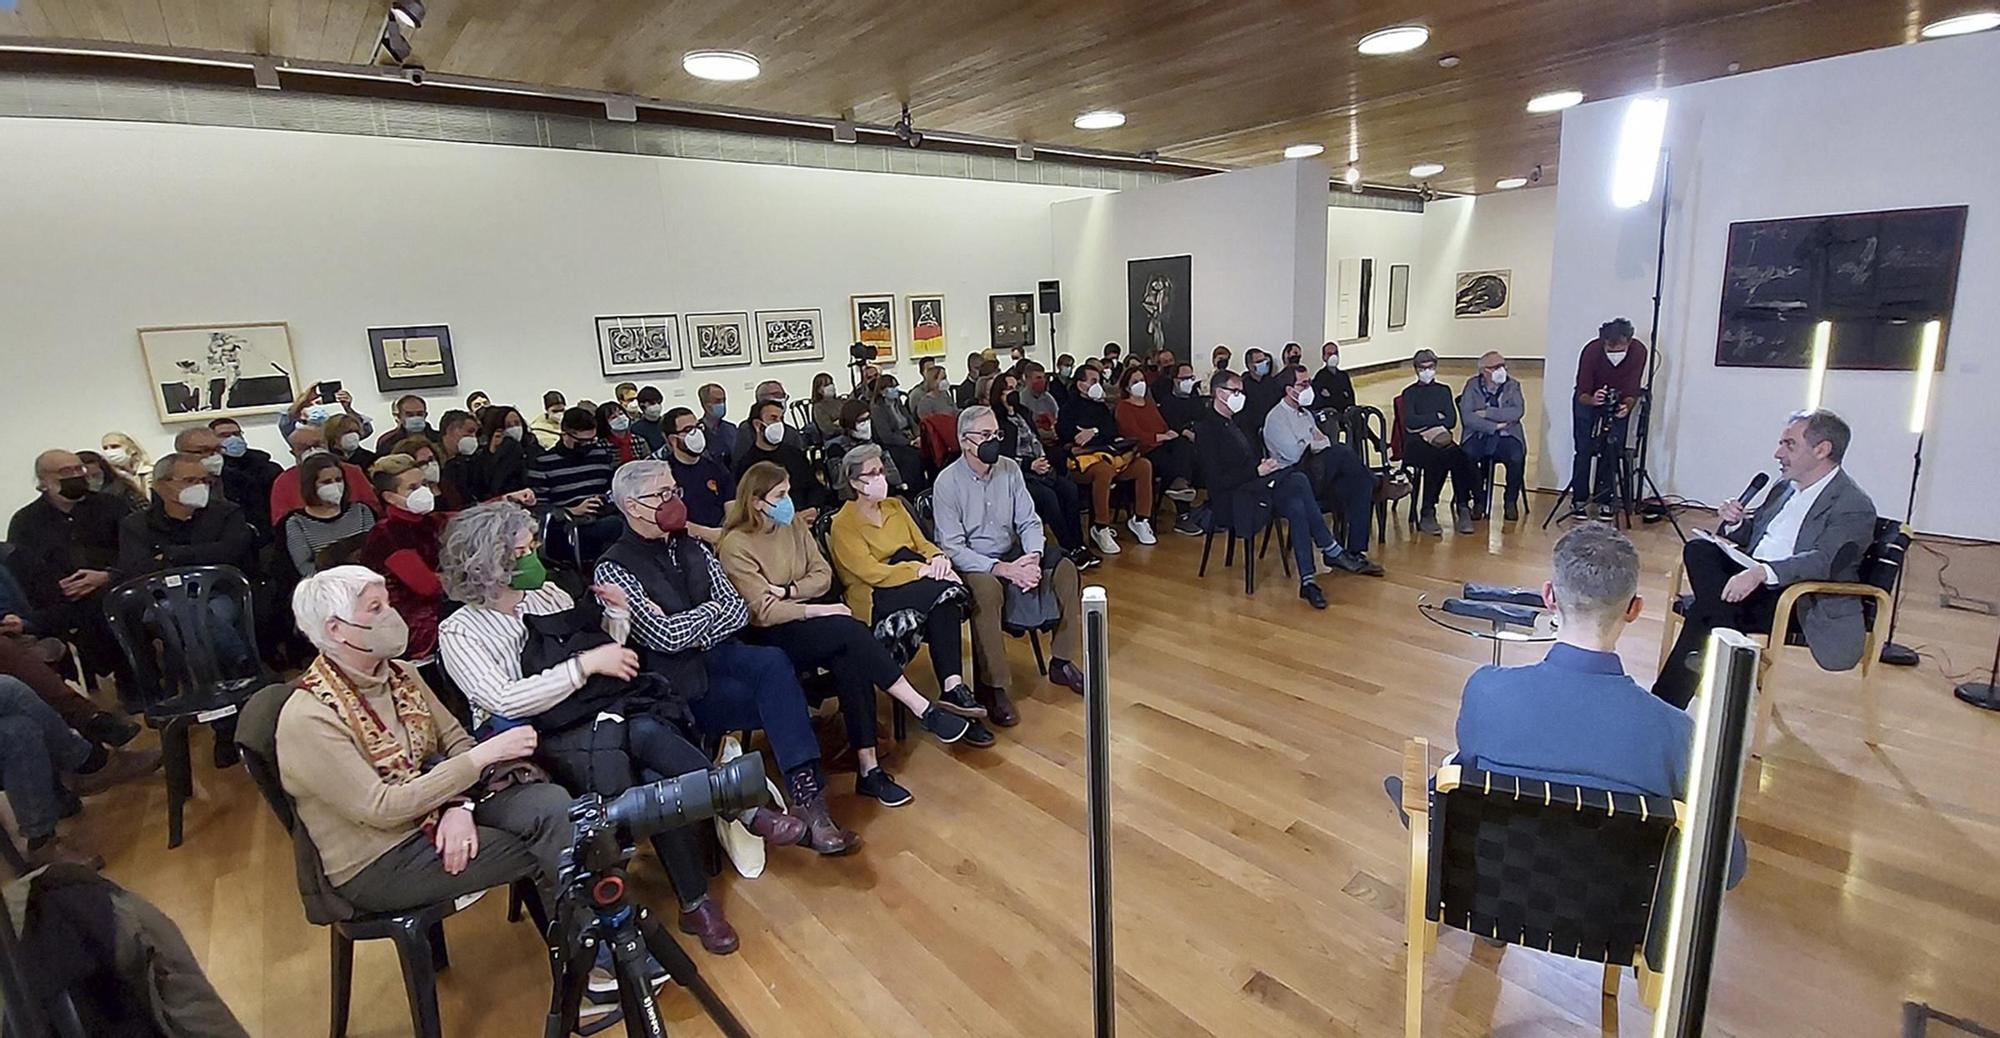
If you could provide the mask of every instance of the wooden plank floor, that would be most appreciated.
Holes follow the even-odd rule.
[[[1418,593],[1445,594],[1463,579],[1538,584],[1553,537],[1527,522],[1436,540],[1394,532],[1379,552],[1389,579],[1325,578],[1333,609],[1309,611],[1270,557],[1260,594],[1246,601],[1237,569],[1194,579],[1200,540],[1169,536],[1157,548],[1129,550],[1090,576],[1111,593],[1120,1023],[1125,1035],[1395,1035],[1402,1025],[1402,887],[1408,843],[1379,786],[1411,733],[1450,747],[1459,688],[1487,647],[1422,623],[1412,608]],[[1774,671],[1780,713],[1768,766],[1742,807],[1752,869],[1724,906],[1711,1034],[1794,1036],[1894,1035],[1903,1000],[1999,1024],[2000,812],[1989,800],[2000,719],[1954,702],[1940,664],[1965,672],[1989,660],[1998,621],[1936,607],[1937,559],[1914,552],[1902,639],[1934,654],[1917,670],[1877,669],[1870,680],[1821,674],[1792,653]],[[718,891],[744,940],[736,956],[699,959],[705,973],[759,1036],[1087,1035],[1090,1023],[1081,709],[1068,691],[1036,684],[1026,644],[1012,648],[1024,720],[989,751],[953,751],[922,740],[885,749],[885,759],[918,800],[898,811],[862,806],[839,775],[836,812],[868,841],[858,855],[834,861],[777,849],[764,879],[719,881]],[[165,850],[163,789],[157,783],[92,800],[79,832],[109,858],[108,873],[170,912],[253,1035],[322,1034],[326,1018],[327,934],[303,922],[285,839],[240,769],[218,774],[201,760],[183,848]],[[1497,953],[1453,934],[1441,940],[1426,999],[1431,1035],[1642,1035],[1650,1020],[1629,986],[1601,1028],[1597,969],[1516,949]],[[489,897],[448,924],[454,965],[440,983],[448,1035],[538,1035],[547,994],[546,964],[528,927],[506,925],[499,897]],[[407,1034],[406,1005],[390,948],[360,948],[352,1035]],[[1631,670],[1650,676],[1675,540],[1662,526],[1640,530],[1649,609],[1620,646]],[[2000,548],[1949,546],[1954,582],[1976,593],[2000,587]],[[665,1003],[677,1035],[716,1034],[686,993],[671,990]],[[648,856],[640,865],[642,895],[669,904],[661,872]]]

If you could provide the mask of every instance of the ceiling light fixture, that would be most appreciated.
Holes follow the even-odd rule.
[[[1923,38],[1930,39],[1969,34],[1993,29],[2000,26],[2000,12],[1988,10],[1960,15],[1939,20],[1923,26],[1919,33]]]
[[[1102,109],[1086,112],[1075,117],[1073,124],[1077,129],[1090,130],[1113,129],[1124,125],[1127,119],[1123,113],[1113,110]]]
[[[1531,99],[1526,106],[1527,112],[1540,114],[1560,111],[1578,104],[1584,100],[1583,92],[1574,90],[1562,90],[1537,96]]]
[[[1323,145],[1310,143],[1290,145],[1284,149],[1283,154],[1286,159],[1297,159],[1310,158],[1322,154],[1325,150]]]
[[[1442,164],[1434,162],[1424,162],[1412,166],[1408,171],[1411,176],[1420,179],[1431,177],[1443,172],[1446,167]]]
[[[1429,39],[1430,31],[1422,25],[1403,25],[1385,28],[1367,34],[1358,42],[1358,52],[1364,55],[1377,56],[1404,53],[1422,47]]]
[[[407,29],[416,29],[422,26],[426,13],[426,6],[423,0],[392,0],[390,7],[390,14]]]
[[[690,75],[706,80],[728,82],[740,82],[756,78],[761,73],[761,65],[757,58],[745,52],[724,50],[698,50],[685,53],[681,66]]]
[[[1358,187],[1362,182],[1362,174],[1357,165],[1350,163],[1346,169],[1343,176],[1345,183],[1352,187]]]
[[[1509,177],[1496,181],[1495,187],[1500,190],[1510,190],[1524,187],[1528,183],[1528,179],[1524,177]]]

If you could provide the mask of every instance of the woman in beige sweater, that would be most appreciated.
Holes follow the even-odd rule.
[[[293,592],[293,609],[300,630],[322,653],[303,673],[277,718],[276,737],[281,781],[320,854],[323,869],[341,897],[365,913],[400,911],[533,876],[550,905],[561,854],[572,842],[568,794],[551,783],[518,784],[481,798],[476,787],[487,766],[526,758],[536,749],[536,731],[524,725],[478,743],[465,733],[409,664],[399,661],[407,646],[407,628],[392,607],[382,577],[360,566],[339,566],[305,578]]]
[[[797,522],[786,470],[770,462],[757,462],[743,473],[717,549],[721,565],[748,605],[752,623],[745,640],[782,649],[802,673],[823,667],[832,673],[849,742],[857,754],[857,792],[894,807],[909,803],[913,797],[879,766],[877,751],[875,689],[880,688],[915,713],[923,727],[944,742],[990,747],[994,737],[976,720],[987,712],[967,695],[932,703],[913,687],[889,653],[845,605],[831,601],[832,571],[804,523]]]

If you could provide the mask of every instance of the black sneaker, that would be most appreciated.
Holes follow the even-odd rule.
[[[1190,536],[1202,536],[1207,532],[1191,512],[1183,511],[1176,520],[1173,527],[1175,533]]]
[[[972,690],[962,683],[947,690],[938,697],[937,705],[947,711],[964,718],[986,718],[989,710],[978,702]]]
[[[955,743],[966,737],[971,723],[967,720],[954,714],[934,703],[919,719],[921,726],[938,738],[942,743],[949,744]]]
[[[1325,562],[1330,568],[1367,576],[1380,577],[1384,575],[1383,568],[1361,553],[1342,551],[1323,556]]]
[[[1086,548],[1079,548],[1069,557],[1080,573],[1101,566],[1103,561],[1101,557]]]
[[[1299,596],[1317,610],[1324,610],[1328,608],[1328,601],[1316,582],[1308,581],[1300,585]]]
[[[964,740],[965,745],[975,748],[987,748],[993,746],[996,741],[994,734],[980,720],[972,719],[968,721],[968,730]]]
[[[857,775],[856,792],[860,796],[872,797],[887,807],[894,808],[904,806],[913,801],[913,795],[905,788],[896,783],[891,774],[880,766],[865,775]]]
[[[100,712],[87,719],[78,729],[79,734],[92,741],[111,747],[122,747],[131,741],[140,732],[140,726],[136,723],[109,713]]]

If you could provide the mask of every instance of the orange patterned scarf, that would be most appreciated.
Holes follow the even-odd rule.
[[[357,744],[381,778],[391,784],[405,784],[422,775],[424,762],[435,752],[441,737],[425,701],[421,683],[392,662],[388,684],[395,712],[407,731],[409,742],[406,748],[362,697],[351,679],[321,655],[300,675],[297,686],[316,696],[334,711],[351,732]],[[435,822],[436,811],[425,819],[426,829]]]

